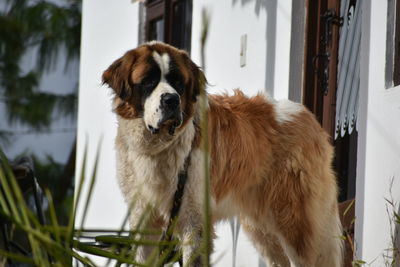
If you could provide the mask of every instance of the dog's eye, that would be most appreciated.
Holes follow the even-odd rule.
[[[149,77],[147,77],[142,80],[141,85],[144,89],[149,90],[153,89],[157,84],[158,82],[155,78]]]
[[[172,75],[168,75],[167,80],[170,85],[180,94],[182,94],[184,89],[184,83],[181,77],[180,76],[175,74],[170,74]]]

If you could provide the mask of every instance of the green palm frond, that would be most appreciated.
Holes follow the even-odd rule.
[[[161,260],[155,257],[146,264],[140,264],[134,261],[136,250],[131,247],[144,246],[151,246],[157,248],[161,245],[172,247],[178,244],[178,241],[161,241],[147,240],[139,237],[143,235],[160,235],[160,231],[149,229],[139,229],[127,232],[120,229],[93,229],[75,228],[74,220],[80,200],[87,200],[82,205],[87,214],[92,192],[91,188],[84,197],[82,187],[89,185],[93,190],[95,182],[98,161],[95,162],[91,177],[85,177],[86,162],[84,163],[79,186],[75,198],[75,202],[71,213],[69,225],[65,226],[60,225],[51,195],[49,190],[45,190],[48,202],[48,218],[49,224],[41,223],[37,216],[30,208],[5,156],[0,149],[0,227],[7,225],[6,229],[11,229],[7,237],[17,236],[24,237],[26,245],[25,249],[32,253],[27,255],[11,248],[4,248],[0,241],[0,257],[17,262],[26,263],[38,266],[71,266],[74,259],[86,266],[97,266],[86,256],[82,256],[79,252],[103,257],[114,260],[119,264],[125,263],[136,266],[156,266]],[[98,234],[93,236],[93,242],[82,241],[81,237],[92,234]],[[149,216],[143,213],[143,219]]]
[[[41,92],[39,86],[39,82],[44,72],[53,70],[59,58],[59,54],[66,51],[66,68],[72,60],[79,58],[80,44],[81,14],[81,0],[64,0],[61,6],[48,1],[8,0],[4,11],[0,13],[0,99],[4,102],[7,109],[9,123],[18,122],[25,124],[39,130],[49,126],[55,114],[63,116],[75,116],[76,106],[76,92],[66,95]],[[24,56],[29,52],[37,52],[35,69],[29,70],[24,69],[23,64]]]

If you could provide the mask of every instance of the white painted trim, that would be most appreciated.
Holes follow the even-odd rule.
[[[370,1],[362,1],[362,21],[361,30],[362,32],[360,50],[360,87],[359,98],[359,104],[358,129],[357,164],[356,177],[355,218],[356,216],[355,225],[354,243],[355,247],[355,259],[362,259],[363,257],[362,250],[363,252],[363,240],[364,230],[363,232],[364,220],[365,184],[365,177],[366,147],[367,114],[368,108],[369,68],[370,44],[370,35],[371,5]]]

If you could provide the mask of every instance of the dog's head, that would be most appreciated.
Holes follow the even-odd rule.
[[[158,134],[161,129],[167,129],[170,135],[175,134],[175,129],[180,127],[186,123],[194,114],[194,106],[201,91],[204,90],[206,80],[202,71],[191,60],[185,51],[180,50],[166,44],[158,42],[151,42],[129,51],[123,56],[115,61],[103,74],[103,82],[109,85],[113,90],[115,94],[114,105],[115,103],[115,112],[120,116],[127,119],[143,118],[145,124],[148,130],[153,134]]]

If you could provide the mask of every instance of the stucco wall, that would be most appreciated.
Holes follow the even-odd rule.
[[[356,230],[357,256],[373,266],[385,266],[383,255],[385,249],[391,248],[390,237],[389,216],[386,209],[387,202],[384,198],[390,198],[389,190],[392,179],[394,179],[392,190],[394,200],[400,202],[400,87],[385,89],[386,27],[387,1],[363,1],[363,9],[361,65],[361,82],[359,120],[359,141],[356,198]]]

